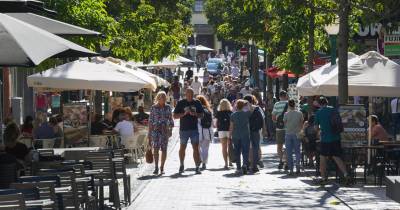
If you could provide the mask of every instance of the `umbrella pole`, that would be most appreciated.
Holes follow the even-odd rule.
[[[368,100],[369,106],[368,110],[369,108],[369,115],[371,115],[366,117],[368,117],[368,146],[371,146],[372,138],[372,121],[371,117],[370,116],[372,115],[373,111],[372,102],[372,97],[369,97]],[[370,164],[371,155],[371,151],[370,149],[366,150],[369,152],[367,152],[368,158],[368,164]]]
[[[94,98],[93,96],[94,90],[92,90],[90,91],[89,102],[89,112],[88,129],[88,137],[87,146],[89,147],[90,138],[91,130],[91,126],[92,114],[94,105],[93,101],[94,102],[93,98]]]

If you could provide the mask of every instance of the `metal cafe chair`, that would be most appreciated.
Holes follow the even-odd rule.
[[[41,199],[48,199],[54,202],[54,204],[49,206],[43,207],[41,208],[44,210],[55,210],[60,209],[60,208],[58,204],[58,200],[55,191],[55,184],[50,182],[36,182],[32,183],[12,183],[9,188],[18,189],[23,189],[35,187],[39,190],[39,195]]]
[[[110,190],[109,195],[109,199],[113,204],[115,208],[120,209],[120,203],[118,186],[118,182],[115,175],[115,169],[114,164],[112,161],[112,156],[111,152],[107,151],[97,151],[93,152],[89,152],[86,157],[86,161],[92,162],[92,169],[101,171],[102,172],[93,174],[95,181],[95,186],[99,189],[95,191],[99,192],[99,199],[101,204],[99,208],[103,208],[104,200],[104,187],[109,185]]]
[[[0,195],[0,210],[6,210],[15,209],[22,210],[26,210],[25,200],[23,194],[21,193],[15,193],[17,194]]]
[[[28,201],[34,201],[40,199],[39,190],[38,188],[34,187],[29,187],[22,189],[4,189],[0,190],[0,195],[5,195],[16,194],[21,193],[23,196],[25,200],[25,202]],[[27,207],[28,210],[40,210],[43,208],[39,207]]]

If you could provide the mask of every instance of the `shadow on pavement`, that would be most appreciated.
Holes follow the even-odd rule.
[[[142,176],[137,179],[140,180],[148,180],[155,179],[164,178],[164,176],[160,175],[144,175],[146,176]]]
[[[196,175],[194,174],[186,174],[176,173],[174,174],[170,176],[168,176],[172,179],[182,178],[186,178]]]
[[[229,169],[221,168],[213,168],[209,169],[206,169],[206,171],[216,172],[225,171],[229,171]]]
[[[234,172],[235,173],[224,174],[223,176],[227,178],[237,178],[242,176],[242,174]]]

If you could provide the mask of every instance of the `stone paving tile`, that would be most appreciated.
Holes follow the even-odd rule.
[[[355,186],[346,188],[337,186],[324,188],[312,185],[311,173],[307,172],[298,177],[290,177],[277,170],[276,151],[276,145],[262,145],[265,168],[261,170],[259,174],[242,176],[235,176],[233,167],[227,171],[222,169],[223,165],[220,144],[216,143],[211,144],[208,170],[203,171],[202,175],[195,175],[191,146],[188,145],[185,164],[186,170],[182,175],[178,175],[179,162],[178,153],[179,145],[177,144],[178,130],[174,129],[174,138],[171,142],[165,170],[166,174],[160,177],[151,175],[154,166],[144,163],[140,174],[130,175],[137,179],[145,181],[141,189],[134,188],[134,201],[131,206],[124,209],[152,210],[163,209],[185,210],[190,209],[212,210],[237,209],[400,209],[400,204],[385,197],[385,187],[365,186]],[[138,180],[132,180],[134,184]]]

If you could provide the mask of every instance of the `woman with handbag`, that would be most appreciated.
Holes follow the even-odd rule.
[[[156,96],[154,105],[150,108],[149,125],[149,146],[153,147],[153,152],[155,168],[153,174],[158,175],[160,169],[160,174],[164,174],[164,166],[166,159],[167,155],[167,151],[168,141],[172,134],[172,130],[174,123],[172,116],[172,109],[166,102],[167,96],[164,91],[159,91]],[[159,152],[161,149],[161,165],[158,169],[159,156]]]

